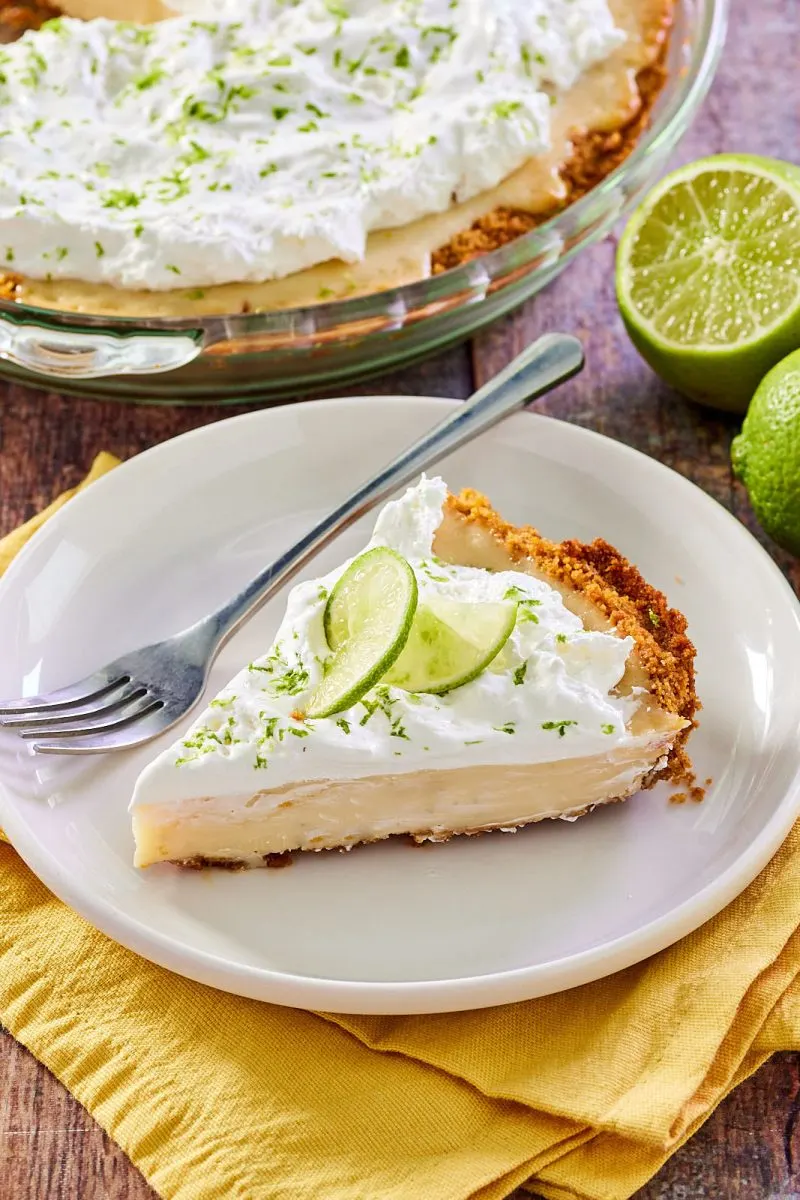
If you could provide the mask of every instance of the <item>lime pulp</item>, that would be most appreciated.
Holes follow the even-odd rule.
[[[327,717],[351,707],[378,682],[399,656],[408,638],[417,605],[417,582],[412,568],[403,557],[387,547],[377,547],[367,551],[353,561],[334,586],[326,604],[324,623],[327,640],[334,653],[327,662],[324,676],[307,704],[306,715],[312,718]]]
[[[625,326],[643,357],[667,382],[694,399],[724,409],[743,412],[765,373],[800,343],[800,167],[756,156],[729,154],[699,160],[672,173],[651,191],[629,222],[619,246],[616,275],[617,295]]]
[[[488,667],[505,645],[515,625],[518,605],[507,602],[491,602],[471,603],[431,597],[418,607],[408,639],[400,655],[385,677],[386,683],[410,692],[442,694],[468,683]]]

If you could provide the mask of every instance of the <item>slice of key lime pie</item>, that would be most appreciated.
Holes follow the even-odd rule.
[[[624,799],[662,777],[676,777],[687,769],[684,746],[696,711],[692,646],[685,634],[686,622],[608,543],[549,543],[531,528],[515,528],[502,521],[481,495],[468,491],[454,498],[440,479],[425,479],[381,511],[367,550],[326,577],[297,585],[289,595],[285,617],[267,654],[246,666],[213,701],[185,735],[143,771],[131,804],[138,867],[164,861],[187,865],[263,865],[290,851],[344,848],[401,834],[432,842],[490,830],[511,830],[547,818],[574,819],[600,804]]]

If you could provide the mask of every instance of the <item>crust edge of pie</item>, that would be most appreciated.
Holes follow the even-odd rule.
[[[679,610],[670,607],[665,595],[646,581],[639,570],[603,538],[586,544],[572,538],[559,544],[546,539],[532,526],[515,527],[501,517],[482,493],[466,488],[457,495],[448,496],[447,509],[492,535],[515,562],[530,559],[550,578],[582,594],[593,607],[601,612],[621,636],[631,636],[636,644],[637,655],[649,681],[651,695],[660,708],[688,722],[677,736],[664,768],[653,774],[643,786],[649,787],[661,779],[676,782],[694,778],[685,744],[694,727],[700,706],[695,687],[695,647],[687,635],[687,620]]]
[[[652,61],[640,69],[635,76],[639,102],[638,110],[621,124],[611,129],[587,129],[574,134],[571,139],[572,152],[558,171],[566,190],[565,198],[544,211],[533,212],[522,209],[499,207],[482,216],[434,251],[431,261],[431,275],[441,274],[498,249],[529,233],[566,210],[591,191],[628,158],[648,128],[654,107],[666,83],[669,74],[667,62],[677,0],[665,0],[661,23],[653,38],[654,52]]]

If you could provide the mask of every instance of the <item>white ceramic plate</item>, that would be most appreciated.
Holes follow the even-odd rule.
[[[5,734],[0,765],[0,820],[22,856],[54,892],[112,938],[174,971],[235,993],[285,1004],[334,1011],[404,1013],[470,1008],[519,1000],[582,984],[634,963],[680,938],[717,912],[748,884],[774,853],[800,811],[799,609],[778,569],[742,526],[686,480],[626,447],[562,422],[522,413],[441,465],[450,487],[477,486],[511,521],[536,523],[550,537],[608,538],[686,613],[698,651],[701,724],[691,743],[699,779],[714,778],[704,804],[671,805],[664,786],[570,824],[553,821],[511,836],[498,834],[416,849],[400,841],[359,848],[351,853],[300,856],[289,870],[183,873],[169,866],[135,872],[127,805],[136,774],[161,745],[99,759],[33,758]],[[430,399],[366,398],[319,402],[257,412],[192,432],[133,459],[72,502],[39,533],[0,583],[0,696],[30,694],[68,683],[132,647],[162,638],[217,605],[376,466],[447,412],[451,402]],[[213,672],[214,689],[269,644],[284,606],[280,595],[228,644]],[[325,571],[364,544],[364,526],[325,551],[310,573]]]

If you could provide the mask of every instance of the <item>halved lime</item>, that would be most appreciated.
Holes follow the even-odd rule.
[[[467,603],[437,597],[428,599],[418,607],[407,641],[400,655],[384,678],[384,682],[410,692],[443,694],[471,681],[490,665],[508,640],[516,622],[517,605],[509,602]]]
[[[616,273],[617,296],[625,325],[641,355],[667,382],[698,401],[734,411],[744,411],[765,373],[800,343],[800,167],[755,156],[727,154],[699,160],[672,173],[651,191],[629,222],[619,245]]]
[[[327,601],[324,617],[326,637],[334,655],[327,663],[324,676],[308,704],[305,715],[314,718],[327,717],[352,706],[378,682],[399,656],[408,638],[417,605],[417,581],[411,566],[401,555],[386,547],[376,547],[355,559],[336,583]]]

